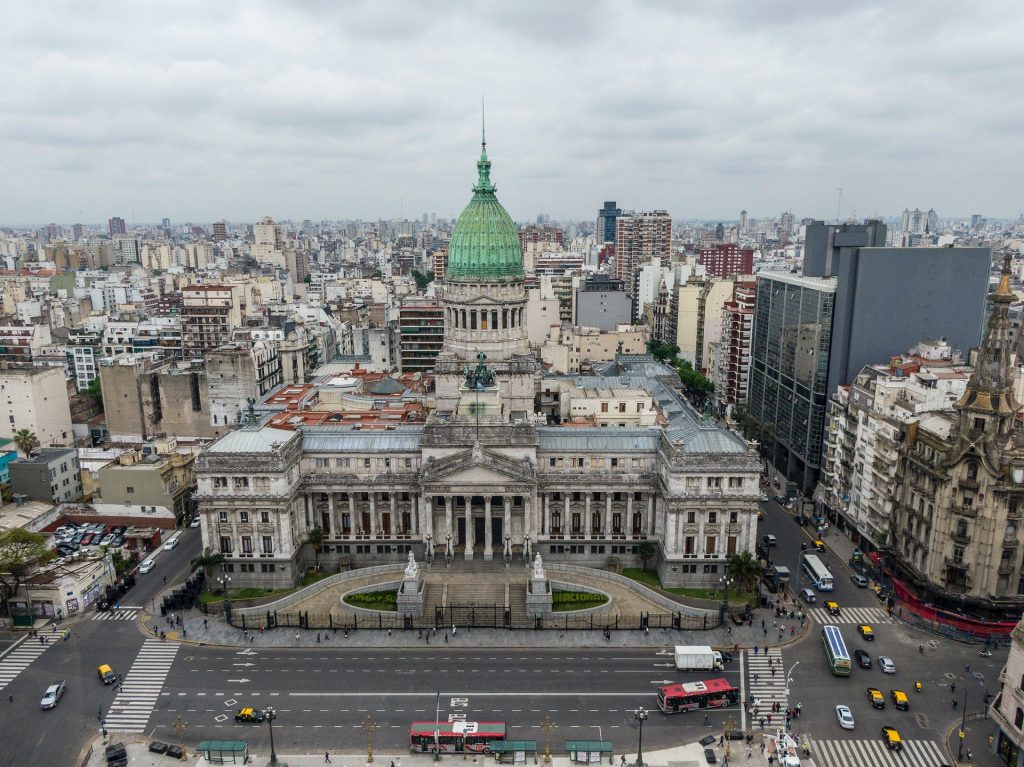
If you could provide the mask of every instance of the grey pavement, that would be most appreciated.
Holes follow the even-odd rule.
[[[283,628],[247,631],[229,626],[222,617],[205,615],[197,610],[181,612],[182,626],[170,626],[169,617],[147,616],[141,621],[148,633],[164,631],[168,640],[227,646],[278,647],[315,647],[319,645],[358,647],[444,647],[446,634],[450,645],[484,647],[648,647],[661,648],[678,644],[708,645],[729,650],[738,645],[740,649],[769,646],[784,646],[803,638],[809,623],[802,630],[796,620],[783,619],[785,630],[781,638],[771,625],[773,614],[767,608],[754,611],[752,625],[737,626],[732,624],[707,631],[685,631],[665,629],[611,631],[609,640],[599,630],[514,630],[458,626],[453,633],[450,627],[429,632],[424,631],[422,638],[417,630],[385,630],[360,628],[354,631]],[[790,599],[781,603],[793,611],[800,607]],[[766,621],[767,635],[761,628],[762,618]]]
[[[105,767],[104,748],[109,743],[124,743],[131,767],[166,767],[171,764],[185,764],[191,767],[204,767],[212,763],[193,753],[192,748],[199,743],[186,737],[187,759],[181,762],[148,751],[148,740],[112,737],[105,739],[97,737],[93,743],[90,758],[83,763],[83,767]],[[375,752],[373,764],[382,767],[425,767],[462,765],[480,767],[499,764],[494,757],[482,755],[445,755],[438,764],[428,755]],[[652,767],[695,767],[706,764],[703,746],[697,743],[685,743],[669,749],[643,752],[643,763]],[[712,746],[721,767],[761,767],[768,764],[766,757],[761,752],[756,739],[752,748],[738,742],[731,743],[727,765],[724,761],[726,750],[716,744]],[[326,764],[324,752],[313,754],[297,754],[277,752],[279,767],[307,767]],[[365,751],[358,753],[346,753],[329,751],[330,763],[342,767],[368,767]],[[635,767],[636,752],[622,754],[617,753],[605,763],[612,767],[619,767],[621,757],[625,756],[628,767]],[[250,752],[250,764],[269,765],[269,751]],[[550,764],[554,767],[572,767],[574,763],[567,756],[553,753]],[[536,760],[530,759],[527,764],[544,765],[543,743],[537,741],[541,751]],[[555,750],[554,738],[551,749]]]
[[[993,749],[997,730],[996,724],[993,719],[977,716],[967,716],[962,757],[958,760],[960,723],[959,722],[947,732],[946,745],[950,755],[951,763],[963,766],[970,765],[974,767],[997,767],[1005,764]],[[972,758],[967,759],[969,752]]]

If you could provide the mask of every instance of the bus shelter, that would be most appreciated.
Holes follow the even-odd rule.
[[[249,760],[247,741],[201,741],[195,749],[196,753],[201,753],[207,762],[218,764],[246,764]]]
[[[607,755],[611,764],[613,756],[612,745],[611,741],[571,740],[565,742],[565,750],[568,754],[571,762],[578,763],[592,763],[597,764],[601,762],[603,756]]]
[[[524,764],[531,755],[535,764],[537,759],[537,740],[518,740],[516,741],[491,741],[488,745],[490,751],[499,763]]]

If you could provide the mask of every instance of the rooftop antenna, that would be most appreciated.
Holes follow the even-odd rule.
[[[481,119],[482,141],[482,148],[485,152],[486,148],[486,139],[485,116],[485,98],[483,94],[481,96]]]
[[[841,223],[840,218],[840,211],[843,188],[838,186],[837,190],[838,194],[837,204],[836,223]]]

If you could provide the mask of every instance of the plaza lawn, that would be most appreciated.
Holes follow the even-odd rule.
[[[380,591],[350,594],[344,597],[345,603],[360,608],[385,612],[396,612],[397,608],[397,590],[391,590],[387,591]]]
[[[606,604],[608,600],[605,595],[589,592],[552,591],[552,606],[553,612],[566,612],[584,610]]]
[[[721,600],[721,590],[713,588],[666,588],[662,586],[656,571],[652,570],[645,571],[638,568],[623,568],[622,575],[649,587],[681,596],[699,599],[712,600]],[[729,590],[729,603],[744,604],[754,599],[755,595],[748,591],[738,590]]]

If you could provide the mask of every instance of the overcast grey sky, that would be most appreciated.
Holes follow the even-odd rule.
[[[842,216],[888,214],[916,206],[947,215],[1017,216],[1024,208],[1024,2],[844,2],[712,0],[705,2],[328,2],[34,2],[4,3],[0,59],[5,85],[0,95],[0,223],[97,222],[116,214],[143,223],[167,216],[176,221],[381,217],[458,214],[469,198],[478,150],[481,94],[487,99],[488,147],[500,198],[517,221],[545,212],[556,218],[591,218],[605,198],[636,209],[666,208],[677,218],[736,219],[742,207],[753,215],[836,216],[836,187],[844,187]]]

